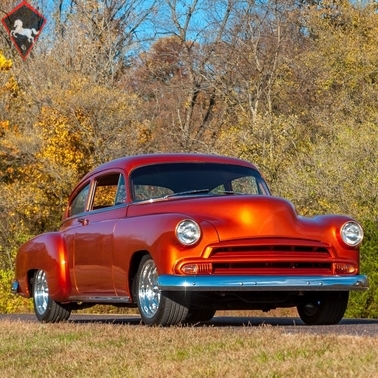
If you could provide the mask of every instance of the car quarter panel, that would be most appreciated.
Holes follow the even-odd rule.
[[[68,268],[67,249],[65,241],[60,233],[56,232],[51,232],[40,235],[25,243],[19,250],[16,261],[16,278],[20,284],[19,294],[25,297],[31,297],[29,278],[31,278],[30,272],[41,269],[46,272],[47,279],[49,286],[49,294],[55,301],[65,301],[71,290],[71,282],[69,278]]]

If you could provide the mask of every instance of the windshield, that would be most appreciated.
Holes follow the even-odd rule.
[[[146,166],[135,169],[130,175],[132,193],[134,201],[141,201],[150,199],[180,195],[220,195],[241,194],[270,195],[269,189],[258,171],[251,168],[237,165],[231,165],[211,163],[165,163]]]

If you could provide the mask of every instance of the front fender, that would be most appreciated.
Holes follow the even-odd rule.
[[[356,261],[359,265],[360,257],[360,250],[359,246],[348,246],[343,242],[341,238],[340,231],[343,225],[347,222],[352,221],[356,222],[355,220],[347,216],[343,215],[321,215],[313,218],[313,219],[319,226],[321,231],[321,235],[322,241],[331,244],[334,248],[337,257],[341,258],[350,259]]]
[[[16,278],[20,284],[19,294],[27,298],[31,297],[29,282],[30,272],[41,269],[45,271],[49,289],[49,295],[54,301],[66,301],[71,291],[71,285],[68,267],[67,252],[66,242],[60,233],[56,232],[51,232],[40,235],[30,240],[21,246],[17,254],[16,263]]]

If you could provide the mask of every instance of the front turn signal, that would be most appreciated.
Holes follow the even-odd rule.
[[[356,265],[351,263],[334,263],[333,266],[334,274],[342,275],[349,274],[356,274],[358,273],[358,269]]]
[[[189,263],[182,266],[181,265],[180,271],[185,275],[197,275],[212,274],[213,272],[213,267],[211,263]]]

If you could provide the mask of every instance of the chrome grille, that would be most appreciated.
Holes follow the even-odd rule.
[[[296,244],[292,242],[273,244],[275,243],[264,244],[261,240],[256,244],[230,245],[214,246],[209,256],[209,260],[213,265],[213,274],[311,274],[330,274],[332,270],[332,254],[329,246],[325,244],[316,242],[310,242],[306,244],[302,241]]]
[[[317,246],[295,245],[287,245],[283,244],[281,245],[258,245],[238,246],[234,246],[220,247],[214,248],[212,252],[211,256],[218,255],[224,253],[233,253],[238,252],[242,253],[249,252],[271,252],[269,251],[278,252],[292,252],[307,253],[311,252],[324,254],[329,254],[328,248],[324,246]]]

